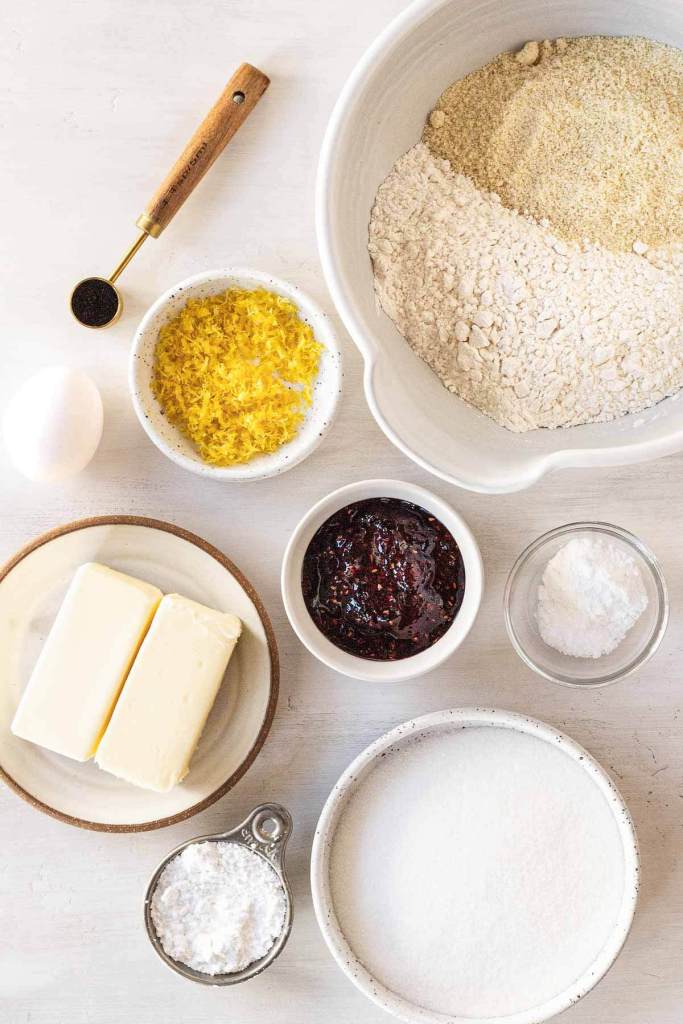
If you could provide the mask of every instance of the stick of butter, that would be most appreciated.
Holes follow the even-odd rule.
[[[85,563],[76,571],[17,709],[11,728],[15,735],[79,761],[86,761],[94,754],[130,667],[163,594],[154,586],[96,563]]]
[[[168,791],[187,774],[190,762],[242,628],[240,620],[234,615],[217,611],[175,594],[164,596],[126,682],[108,726],[96,752],[95,762],[103,769],[135,785],[161,792]]]

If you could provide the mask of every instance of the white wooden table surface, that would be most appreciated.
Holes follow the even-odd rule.
[[[0,39],[0,324],[2,339],[1,405],[24,378],[43,364],[62,362],[90,371],[103,391],[106,418],[103,444],[88,471],[66,486],[39,488],[20,479],[0,453],[0,559],[46,528],[90,514],[133,513],[165,518],[195,531],[226,551],[255,583],[272,616],[282,656],[281,696],[275,723],[262,754],[235,790],[194,820],[153,834],[111,836],[81,831],[41,815],[8,791],[0,788],[0,1019],[5,1024],[152,1024],[277,1021],[281,1024],[371,1024],[389,1019],[354,990],[329,957],[313,917],[307,877],[312,832],[326,795],[343,767],[373,738],[410,716],[459,704],[489,704],[531,713],[569,732],[612,770],[635,817],[642,845],[644,885],[634,928],[618,964],[592,995],[565,1015],[572,1024],[679,1024],[683,1016],[683,843],[682,646],[683,547],[681,543],[683,456],[640,467],[557,474],[525,494],[488,498],[459,492],[421,472],[386,441],[365,408],[358,354],[345,337],[347,382],[337,426],[315,455],[285,477],[258,484],[229,487],[190,476],[161,456],[141,432],[127,397],[126,364],[131,332],[145,308],[168,286],[191,273],[232,262],[253,265],[290,278],[332,311],[316,255],[312,200],[317,153],[331,105],[357,57],[387,21],[405,5],[401,0],[24,0],[3,6]],[[430,486],[464,513],[481,543],[488,581],[480,617],[467,643],[447,665],[423,680],[385,688],[339,678],[309,657],[288,627],[278,591],[278,568],[287,537],[300,516],[315,500],[342,483],[374,475],[397,476]],[[543,530],[578,517],[611,520],[643,536],[660,556],[672,594],[672,624],[658,656],[637,678],[603,691],[582,693],[543,683],[521,665],[505,636],[500,604],[506,572],[518,551]],[[282,958],[265,975],[235,989],[204,989],[171,975],[152,953],[142,926],[141,901],[148,874],[163,854],[183,839],[230,825],[267,797],[289,806],[297,823],[289,859],[296,904],[294,933]],[[72,284],[86,273],[108,273],[135,235],[134,218],[235,66],[244,58],[263,67],[273,78],[272,88],[252,118],[162,239],[147,244],[123,279],[127,307],[121,323],[108,332],[90,333],[72,322],[65,305]]]

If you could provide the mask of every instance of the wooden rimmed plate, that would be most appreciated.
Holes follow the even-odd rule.
[[[221,797],[242,777],[257,755],[271,726],[277,700],[279,677],[277,647],[268,616],[252,586],[229,559],[202,539],[174,525],[151,519],[128,516],[107,516],[77,521],[44,534],[22,549],[0,572],[0,778],[37,809],[70,824],[99,831],[130,832],[157,829],[191,817]],[[79,764],[14,736],[9,727],[19,700],[76,567],[87,561],[97,561],[150,582],[167,592],[177,592],[215,608],[235,612],[243,621],[244,629],[185,780],[168,793],[159,794],[134,787],[98,769],[94,763]]]

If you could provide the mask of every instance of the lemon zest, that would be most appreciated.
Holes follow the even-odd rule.
[[[312,400],[323,346],[316,341],[312,328],[300,318],[295,303],[265,289],[247,290],[233,287],[223,293],[189,301],[159,332],[154,355],[151,389],[167,418],[192,442],[201,458],[210,465],[228,466],[247,462],[260,455],[273,452],[296,437]]]

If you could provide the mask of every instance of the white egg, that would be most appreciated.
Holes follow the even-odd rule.
[[[92,459],[101,439],[103,424],[103,409],[100,394],[92,379],[81,371],[59,366],[43,368],[24,383],[6,407],[3,419],[4,441],[11,460],[20,473],[31,480],[41,482],[56,482],[78,474]]]

